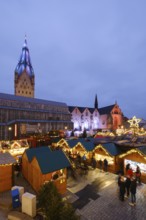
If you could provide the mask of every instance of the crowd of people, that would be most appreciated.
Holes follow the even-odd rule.
[[[132,167],[131,169],[130,164],[127,164],[126,169],[126,177],[120,173],[118,179],[119,193],[119,197],[121,201],[124,201],[127,197],[128,199],[131,193],[131,202],[130,200],[129,205],[134,206],[136,205],[136,194],[137,184],[141,184],[141,173],[139,165],[138,167],[137,165],[136,172],[133,172]]]

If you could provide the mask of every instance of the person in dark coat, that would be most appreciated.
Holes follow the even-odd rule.
[[[120,200],[123,201],[124,201],[125,189],[125,181],[124,176],[121,176],[119,183],[120,189]]]
[[[141,174],[140,167],[138,165],[137,167],[135,175],[136,173],[136,180],[140,185],[141,183]]]
[[[104,171],[107,172],[108,164],[108,162],[106,158],[104,160]]]
[[[99,166],[101,172],[102,170],[102,160],[100,158],[99,162]]]
[[[96,160],[93,156],[92,161],[92,166],[95,170],[96,166]]]
[[[130,190],[131,180],[129,175],[127,175],[125,183],[126,191],[126,196],[124,197],[128,198],[130,193]]]
[[[129,162],[126,166],[126,174],[128,170],[129,170],[130,166]]]
[[[136,179],[135,177],[132,177],[131,180],[130,190],[131,194],[131,203],[128,204],[132,206],[136,205],[136,190],[137,186]]]

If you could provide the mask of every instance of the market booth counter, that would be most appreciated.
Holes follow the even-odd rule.
[[[29,149],[25,151],[25,152],[22,156],[22,172],[24,176],[32,186],[36,192],[38,192],[42,184],[49,181],[53,181],[57,188],[60,193],[63,194],[66,192],[67,184],[67,167],[71,166],[69,161],[65,155],[61,150],[53,151],[51,151],[49,147],[39,147],[37,148]]]
[[[16,162],[16,161],[11,154],[7,152],[8,153],[0,153],[0,192],[4,192],[5,191],[10,190],[13,184],[13,164],[17,163]]]
[[[120,167],[119,159],[120,161],[119,155],[121,154],[121,150],[113,143],[103,143],[105,144],[100,144],[96,146],[93,152],[93,155],[97,162],[97,167],[100,168],[99,160],[100,161],[101,159],[102,163],[103,166],[103,162],[105,158],[108,162],[108,171],[113,173],[117,173],[121,168]]]
[[[124,173],[126,176],[126,165],[129,164],[135,174],[136,170],[136,167],[139,166],[141,171],[141,181],[144,183],[146,183],[146,146],[140,146],[140,147],[133,149],[130,150],[125,153],[120,155],[120,159],[121,158],[123,159],[124,169]]]

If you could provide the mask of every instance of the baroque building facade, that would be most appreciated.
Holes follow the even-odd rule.
[[[32,66],[28,47],[26,39],[23,45],[21,55],[18,63],[15,69],[14,76],[14,95],[0,93],[0,139],[3,140],[16,138],[20,138],[26,134],[33,133],[46,133],[51,130],[63,130],[67,128],[71,130],[73,128],[73,124],[71,121],[71,114],[69,113],[67,104],[65,103],[58,102],[39,99],[34,98],[35,88],[35,78],[34,71]]]

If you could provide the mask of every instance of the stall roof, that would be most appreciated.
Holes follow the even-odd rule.
[[[92,151],[93,150],[95,146],[94,142],[94,138],[80,138],[76,139],[68,140],[67,142],[70,148],[76,147],[74,146],[77,145],[79,143],[81,143],[86,150],[88,151]]]
[[[105,143],[101,145],[109,152],[109,155],[110,153],[113,157],[114,156],[121,154],[123,152],[119,149],[118,145],[117,147],[114,143]]]
[[[0,153],[0,165],[8,164],[12,164],[17,162],[16,161],[12,155],[10,153],[6,152],[7,153]]]
[[[137,149],[140,151],[144,154],[146,155],[146,146],[141,146]]]
[[[64,138],[56,137],[54,138],[52,138],[52,143],[57,143],[62,139]]]
[[[61,150],[52,151],[48,148],[50,147],[38,147],[40,148],[30,149],[26,150],[26,153],[29,161],[30,161],[35,157],[38,162],[39,165],[42,173],[45,174],[61,169],[71,166],[70,162],[69,161],[65,155]]]

